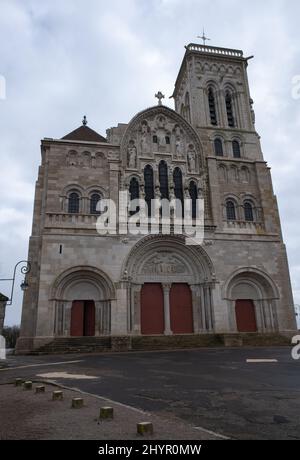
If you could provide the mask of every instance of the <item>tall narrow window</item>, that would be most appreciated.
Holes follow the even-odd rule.
[[[252,205],[250,202],[245,202],[244,204],[244,208],[245,220],[249,222],[253,222],[254,220],[253,206]]]
[[[174,188],[175,198],[181,201],[182,208],[182,218],[183,216],[184,203],[183,198],[183,188],[182,173],[180,169],[181,168],[176,167],[173,173]],[[179,218],[181,217],[180,213],[178,213],[177,217]]]
[[[208,95],[209,108],[210,114],[211,124],[213,125],[217,125],[217,118],[216,109],[215,98],[214,93],[212,88],[209,88]]]
[[[228,126],[230,127],[234,127],[235,125],[233,110],[232,101],[232,97],[229,91],[227,91],[225,99],[226,105],[227,116],[228,122]]]
[[[136,178],[132,178],[130,182],[129,191],[130,196],[130,200],[132,201],[136,199],[139,199],[140,195],[139,188],[139,183],[137,179]],[[135,214],[139,211],[139,207],[135,208],[136,207],[130,207],[130,215],[134,215]]]
[[[238,141],[234,140],[232,143],[233,155],[234,158],[241,158],[241,154],[240,145]]]
[[[215,139],[214,143],[215,155],[218,156],[222,156],[224,155],[223,148],[223,144],[221,139],[220,138],[216,138],[218,139]]]
[[[94,193],[91,195],[90,204],[90,213],[93,214],[100,214],[100,210],[98,208],[98,203],[100,202],[101,198],[100,194],[98,193]]]
[[[196,219],[197,215],[197,204],[198,192],[196,183],[193,181],[191,181],[189,185],[189,194],[192,201],[192,218],[195,219]]]
[[[144,174],[145,192],[145,200],[147,204],[148,208],[148,215],[151,216],[151,200],[154,199],[154,187],[153,174],[153,170],[151,166],[147,165],[144,170]]]
[[[236,214],[235,203],[231,200],[227,200],[226,205],[226,210],[227,220],[233,221],[236,220]]]
[[[169,195],[168,178],[168,167],[165,161],[161,161],[159,164],[159,176],[160,188],[161,198],[164,199],[164,198],[169,199]]]
[[[79,194],[75,192],[71,192],[68,199],[68,213],[79,213]]]
[[[185,96],[185,118],[186,118],[189,123],[190,121],[190,97],[188,91]]]

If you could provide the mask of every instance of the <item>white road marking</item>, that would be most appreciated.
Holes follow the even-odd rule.
[[[278,360],[276,359],[247,359],[247,363],[278,363]]]
[[[53,379],[58,378],[65,379],[80,380],[99,379],[99,377],[93,376],[88,376],[84,374],[70,374],[66,372],[49,372],[51,373],[37,374],[36,373],[37,377],[39,377]]]
[[[50,366],[59,365],[72,364],[81,362],[84,360],[78,360],[74,361],[68,361],[52,363],[45,363],[26,365],[14,367],[11,367],[0,369],[0,371],[5,371],[17,369],[21,369],[35,367]]]
[[[222,435],[213,431],[205,429],[206,428],[198,427],[192,427],[196,430],[200,430],[206,432],[208,434],[213,435],[222,439],[226,440],[230,440],[230,438],[224,435]]]

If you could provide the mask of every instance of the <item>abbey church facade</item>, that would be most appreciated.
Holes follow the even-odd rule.
[[[291,286],[286,251],[282,238],[280,220],[269,168],[264,159],[255,125],[255,117],[247,77],[248,59],[238,50],[189,44],[186,50],[174,89],[175,111],[161,104],[162,95],[158,92],[159,103],[138,113],[129,123],[108,129],[106,138],[90,128],[85,119],[80,127],[61,139],[44,138],[41,144],[41,162],[36,187],[32,232],[29,245],[30,272],[27,279],[29,287],[24,296],[21,333],[17,348],[19,353],[42,349],[60,340],[114,338],[130,338],[147,336],[200,336],[212,334],[263,334],[288,333],[296,329]],[[155,233],[146,235],[116,234],[99,235],[96,226],[101,200],[112,199],[119,206],[119,192],[124,190],[133,198],[143,198],[149,204],[153,198],[190,197],[193,203],[201,196],[204,200],[204,242],[200,245],[187,245],[185,235]]]

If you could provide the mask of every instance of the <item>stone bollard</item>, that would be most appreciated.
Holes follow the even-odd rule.
[[[114,415],[114,411],[112,407],[103,407],[101,408],[100,409],[100,419],[113,419]]]
[[[38,386],[35,388],[35,392],[36,394],[45,393],[45,386]]]
[[[15,381],[15,386],[19,387],[17,386],[22,386],[22,385],[24,381],[24,380],[20,378],[16,378]]]
[[[52,396],[52,400],[55,401],[62,401],[63,399],[63,392],[61,391],[53,391]]]
[[[30,381],[25,381],[23,385],[24,390],[32,390],[32,382]]]
[[[84,406],[84,402],[83,398],[72,398],[72,406],[70,407],[77,409],[82,408]]]
[[[142,436],[153,435],[153,424],[150,422],[142,422],[137,424],[137,433]]]

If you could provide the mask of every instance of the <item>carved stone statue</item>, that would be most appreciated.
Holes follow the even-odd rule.
[[[175,144],[175,157],[177,158],[182,156],[183,150],[182,142],[181,137],[176,137]]]
[[[255,125],[256,118],[255,117],[255,112],[253,108],[253,106],[254,102],[252,98],[250,98],[250,104],[251,116],[253,125]]]
[[[137,157],[137,150],[135,144],[134,146],[134,141],[130,141],[128,148],[128,167],[132,169],[136,169]]]
[[[195,172],[196,170],[196,157],[195,152],[193,146],[190,146],[189,150],[188,151],[187,156],[189,171],[191,172]]]
[[[144,153],[149,153],[150,150],[149,145],[149,140],[148,138],[149,134],[149,130],[147,122],[146,121],[142,123],[141,132],[141,152]]]

